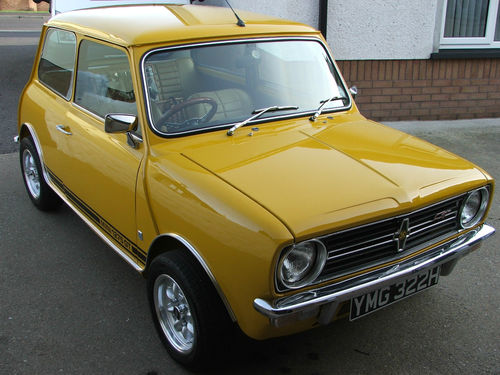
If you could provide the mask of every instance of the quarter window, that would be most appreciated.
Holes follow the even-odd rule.
[[[74,34],[67,31],[56,29],[49,29],[46,34],[45,42],[38,67],[38,72],[39,80],[47,86],[67,99],[71,96],[71,90],[73,79],[74,68],[76,48],[76,38]]]
[[[126,53],[122,50],[88,40],[83,40],[80,45],[75,93],[75,103],[100,117],[104,118],[107,114],[116,113],[137,115],[137,109],[128,59]]]

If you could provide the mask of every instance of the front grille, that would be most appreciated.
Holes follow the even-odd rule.
[[[319,239],[325,244],[328,254],[328,258],[322,273],[318,277],[318,281],[330,279],[407,256],[425,246],[431,241],[436,241],[457,232],[459,228],[458,215],[464,196],[460,196],[425,208],[408,214],[328,235]]]

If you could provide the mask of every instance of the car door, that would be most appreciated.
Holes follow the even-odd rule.
[[[137,232],[135,216],[135,194],[137,175],[145,151],[141,143],[132,144],[127,142],[127,134],[107,134],[104,129],[104,119],[107,114],[114,113],[138,115],[128,55],[125,49],[84,38],[79,44],[74,95],[72,104],[69,108],[63,121],[59,126],[59,136],[57,140],[57,149],[60,153],[58,174],[54,179],[63,186],[68,197],[75,206],[115,242],[118,247],[130,258],[141,267],[145,261],[145,252],[137,246]],[[140,138],[140,127],[134,134]]]

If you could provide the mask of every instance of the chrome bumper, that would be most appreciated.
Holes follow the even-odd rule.
[[[273,326],[280,327],[296,321],[316,317],[319,323],[328,324],[333,318],[340,303],[347,301],[354,297],[396,282],[428,268],[441,265],[441,275],[447,275],[451,272],[457,260],[480,247],[482,241],[495,233],[495,229],[488,224],[443,244],[419,256],[394,266],[378,270],[332,285],[299,293],[271,301],[258,298],[254,300],[254,308],[268,318]]]

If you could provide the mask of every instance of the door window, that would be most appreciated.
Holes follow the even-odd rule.
[[[128,58],[125,52],[122,50],[88,40],[83,40],[80,45],[75,93],[75,103],[102,118],[108,114],[115,113],[137,115],[137,110],[134,93]]]

